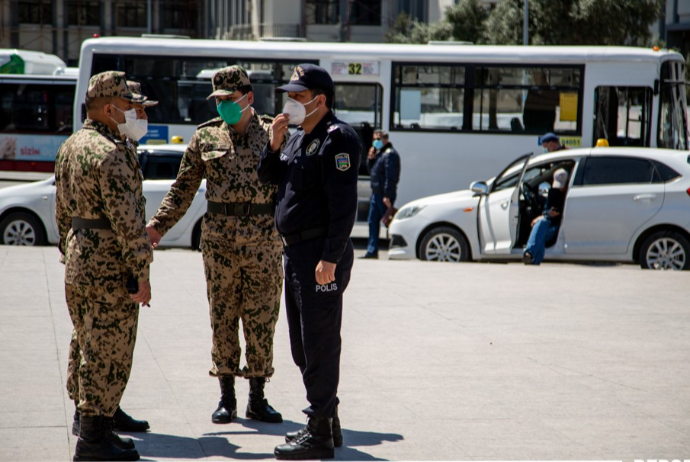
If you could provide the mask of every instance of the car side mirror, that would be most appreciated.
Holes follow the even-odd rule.
[[[489,191],[488,185],[483,181],[475,181],[477,182],[472,182],[470,185],[470,190],[474,193],[478,195],[488,195]]]

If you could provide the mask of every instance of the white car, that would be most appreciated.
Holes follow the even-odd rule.
[[[56,190],[54,177],[42,181],[0,189],[0,244],[11,245],[35,245],[58,244],[59,236],[55,220],[55,200]],[[142,169],[144,175],[143,192],[146,199],[146,219],[153,217],[177,175],[186,144],[168,144],[166,145],[141,145],[138,150]],[[208,205],[205,198],[206,186],[204,179],[186,215],[163,237],[160,246],[199,248],[202,218]]]
[[[561,225],[555,241],[547,243],[545,261],[598,261],[639,263],[642,268],[680,270],[690,269],[690,159],[687,151],[641,148],[613,147],[565,150],[546,154],[523,156],[511,164],[495,178],[485,182],[472,182],[471,189],[427,197],[405,204],[396,215],[391,225],[389,259],[414,259],[458,262],[463,261],[520,260],[530,233],[531,220],[542,213],[546,195],[556,169],[565,168],[570,175]]]

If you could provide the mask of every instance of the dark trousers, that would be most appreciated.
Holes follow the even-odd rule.
[[[300,369],[310,406],[304,410],[307,415],[320,418],[333,416],[338,403],[337,392],[339,381],[341,346],[342,302],[344,292],[349,282],[354,256],[352,244],[349,240],[344,254],[336,267],[335,282],[325,285],[316,284],[315,269],[321,258],[324,238],[319,238],[286,247],[284,251],[286,311],[289,329],[292,356],[295,363]]]
[[[367,249],[367,254],[378,255],[379,245],[379,238],[381,219],[386,211],[386,207],[383,201],[383,195],[374,193],[371,197],[368,219],[369,231],[369,235]]]

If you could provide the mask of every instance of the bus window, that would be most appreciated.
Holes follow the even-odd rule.
[[[391,126],[397,129],[428,130],[446,130],[450,131],[461,130],[463,126],[465,71],[465,66],[443,65],[422,65],[418,64],[394,64],[393,68],[395,91],[394,95],[395,109]]]
[[[317,62],[313,60],[251,60],[230,58],[224,59],[213,59],[173,56],[168,57],[120,55],[95,55],[93,62],[91,75],[107,70],[119,70],[125,72],[129,79],[142,83],[142,92],[151,99],[159,101],[158,105],[148,109],[149,123],[156,124],[199,124],[218,116],[215,107],[215,102],[205,100],[212,91],[211,77],[216,70],[233,65],[240,65],[247,70],[255,95],[254,108],[258,114],[274,115],[282,110],[285,98],[284,94],[275,92],[275,87],[288,83],[295,66],[303,62]]]
[[[579,134],[579,96],[581,88],[581,68],[557,67],[487,67],[475,67],[474,84],[472,130],[476,131],[505,132],[520,132],[538,134],[553,132],[568,134]]]
[[[661,79],[659,121],[657,147],[684,150],[688,148],[687,137],[687,131],[688,127],[686,109],[683,64],[678,62],[664,62],[661,68]]]
[[[652,87],[616,87],[600,86],[595,89],[594,126],[593,140],[605,138],[611,146],[650,146],[650,130],[652,102]]]
[[[52,86],[44,84],[3,84],[0,99],[0,104],[2,115],[0,119],[0,133],[63,133],[69,136],[72,126],[72,108],[74,96],[74,86]]]
[[[382,111],[383,89],[380,84],[336,83],[335,90],[334,111],[337,117],[351,125],[359,135],[363,148],[361,155],[359,176],[368,176],[366,161],[368,151],[371,146],[374,130],[382,126]]]

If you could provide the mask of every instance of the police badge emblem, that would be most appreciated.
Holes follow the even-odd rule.
[[[336,168],[341,171],[345,171],[349,169],[351,165],[350,160],[349,154],[345,153],[342,153],[335,156]]]
[[[320,141],[319,139],[315,139],[309,145],[306,150],[306,156],[310,156],[316,153],[320,145]]]

